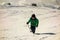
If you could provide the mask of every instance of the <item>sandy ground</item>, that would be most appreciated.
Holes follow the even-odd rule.
[[[34,8],[32,7],[22,7],[18,8],[20,7],[16,8],[12,7],[13,8],[1,8],[0,11],[0,40],[60,40],[60,35],[59,37],[60,33],[60,10],[47,8],[41,7],[43,8],[37,7],[39,8],[35,7]],[[36,15],[39,20],[39,26],[36,30],[36,33],[42,33],[40,35],[34,35],[31,33],[29,27],[28,29],[28,25],[26,25],[27,20],[28,21],[32,14],[36,14]],[[42,34],[45,33],[55,33],[55,35],[46,34]]]

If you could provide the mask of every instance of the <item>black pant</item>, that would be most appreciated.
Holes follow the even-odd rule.
[[[36,29],[36,27],[35,26],[31,26],[31,30],[33,34],[35,33]]]

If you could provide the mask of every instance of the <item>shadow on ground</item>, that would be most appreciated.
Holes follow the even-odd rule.
[[[56,35],[56,33],[34,33],[37,35]]]

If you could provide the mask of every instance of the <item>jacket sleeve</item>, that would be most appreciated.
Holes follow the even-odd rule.
[[[32,18],[30,18],[27,23],[28,25],[30,23],[31,19]]]
[[[37,28],[39,24],[39,20],[37,18]]]

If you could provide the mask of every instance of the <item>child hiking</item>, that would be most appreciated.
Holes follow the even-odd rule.
[[[30,27],[32,33],[35,34],[36,28],[37,26],[38,28],[39,21],[36,17],[35,14],[32,14],[31,18],[28,20],[27,24],[31,23],[29,24],[31,24]]]

